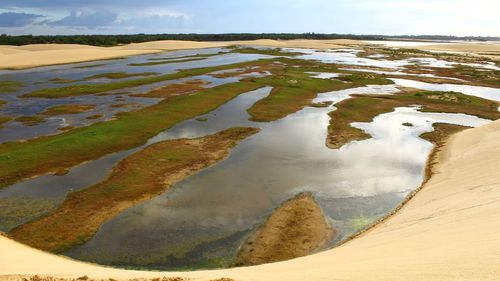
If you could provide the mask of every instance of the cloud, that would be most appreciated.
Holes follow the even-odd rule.
[[[80,12],[72,11],[69,15],[59,20],[47,22],[47,25],[54,26],[60,26],[78,28],[86,28],[90,29],[103,28],[111,25],[115,22],[117,18],[117,14],[112,12],[107,11],[85,12]]]
[[[23,27],[32,24],[38,19],[43,17],[42,15],[25,13],[7,12],[3,12],[5,13],[0,13],[0,27]]]
[[[189,21],[189,17],[185,16],[186,15],[164,13],[156,14],[145,13],[145,14],[137,16],[123,18],[119,20],[115,23],[115,27],[120,27],[130,32],[153,33],[165,33],[178,31],[184,29]]]

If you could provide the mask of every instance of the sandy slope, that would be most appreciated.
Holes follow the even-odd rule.
[[[464,131],[453,137],[443,151],[438,154],[439,163],[435,166],[437,172],[418,194],[398,213],[362,236],[334,249],[315,255],[284,262],[253,267],[174,274],[117,270],[78,262],[34,250],[0,236],[0,274],[48,274],[62,276],[80,276],[124,278],[168,276],[183,276],[201,280],[229,277],[239,280],[285,281],[300,280],[430,280],[499,280],[500,274],[500,172],[500,120],[484,126]]]
[[[20,69],[41,66],[97,60],[160,52],[171,50],[190,49],[220,47],[235,45],[242,45],[299,48],[330,49],[337,49],[349,46],[368,44],[367,42],[347,39],[325,40],[274,40],[263,39],[251,41],[200,42],[168,40],[132,44],[114,47],[99,47],[83,45],[69,44],[39,44],[20,46],[10,46],[0,45],[0,69],[7,68]],[[443,44],[427,46],[409,47],[426,50],[455,51],[478,53],[486,53],[490,56],[497,53],[500,55],[500,45],[475,43],[462,44]]]
[[[343,44],[359,44],[360,41],[342,40],[291,40],[287,41],[267,40],[243,41],[213,42],[176,41],[172,40],[137,43],[122,46],[112,47],[99,47],[83,45],[69,44],[39,44],[20,46],[0,46],[0,68],[10,68],[19,69],[40,66],[70,63],[113,58],[135,55],[160,52],[169,50],[192,49],[218,47],[234,45],[268,46],[279,47],[326,48],[344,48]]]

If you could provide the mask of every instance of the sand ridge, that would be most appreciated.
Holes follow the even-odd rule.
[[[277,40],[264,40],[241,41],[201,42],[172,40],[154,41],[142,43],[134,43],[122,46],[108,47],[101,47],[73,44],[37,44],[21,46],[0,45],[0,69],[21,69],[42,66],[73,63],[107,59],[177,50],[223,47],[237,45],[281,47],[294,47],[307,48],[328,49],[345,48],[347,44],[352,45],[361,44],[361,41],[338,39],[340,40],[289,40],[285,41]]]

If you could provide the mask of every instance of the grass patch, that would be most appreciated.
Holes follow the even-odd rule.
[[[24,84],[22,82],[16,81],[6,80],[2,80],[4,81],[0,81],[0,93],[10,93],[15,92],[19,90],[23,87]]]
[[[16,118],[15,117],[15,121],[19,122],[26,126],[35,126],[40,124],[44,122],[45,120],[43,117],[39,116],[21,116]]]
[[[299,110],[308,105],[311,105],[312,100],[316,97],[318,93],[345,89],[367,84],[392,84],[393,82],[387,79],[382,78],[379,76],[352,75],[349,82],[345,83],[337,80],[313,78],[303,69],[299,69],[291,67],[287,67],[282,74],[250,80],[268,86],[273,86],[274,88],[270,95],[254,104],[248,111],[251,116],[251,120],[263,122],[273,121],[282,118]]]
[[[242,93],[258,89],[262,85],[246,82],[225,84],[189,95],[174,96],[151,106],[135,111],[118,114],[115,120],[93,124],[88,126],[77,128],[67,132],[51,136],[46,136],[23,142],[13,142],[0,144],[0,188],[7,186],[23,179],[42,174],[53,172],[61,168],[69,168],[81,163],[101,157],[107,154],[132,148],[144,144],[147,140],[160,132],[169,128],[180,122],[206,113],[213,110]]]
[[[40,89],[24,95],[22,97],[60,98],[81,95],[101,93],[109,91],[134,87],[161,82],[171,80],[184,78],[192,76],[207,74],[208,73],[222,70],[255,65],[261,65],[270,63],[272,61],[266,60],[256,61],[239,63],[219,66],[211,67],[182,70],[175,73],[123,81],[119,81],[99,84],[93,84],[89,85],[87,84],[64,86],[66,87]]]
[[[102,224],[127,208],[156,196],[160,194],[177,182],[195,172],[213,165],[226,157],[230,151],[238,142],[260,131],[255,128],[233,128],[211,135],[194,139],[184,139],[170,140],[154,144],[132,155],[121,161],[104,181],[88,188],[69,194],[61,206],[54,212],[42,218],[16,228],[10,232],[10,236],[26,244],[45,250],[56,252],[61,252],[90,239]]]
[[[393,95],[382,95],[376,96],[360,95],[356,95],[335,105],[338,109],[330,113],[331,120],[328,129],[327,146],[331,148],[338,148],[351,141],[368,139],[370,136],[361,130],[353,127],[350,124],[354,122],[370,122],[375,116],[392,111],[396,107],[406,106],[418,104],[422,106],[421,111],[426,112],[463,113],[493,120],[500,118],[500,114],[497,109],[499,107],[497,102],[453,92],[416,91]]]
[[[120,72],[114,72],[112,73],[106,73],[98,74],[86,77],[82,80],[88,80],[104,78],[107,79],[121,79],[133,77],[144,76],[151,76],[159,74],[155,72],[130,73]]]
[[[0,116],[0,128],[3,128],[3,124],[4,124],[12,120],[12,117],[6,116]]]
[[[39,114],[43,115],[52,116],[58,115],[69,114],[77,114],[89,111],[94,109],[95,105],[70,104],[69,104],[67,105],[61,105],[53,106],[45,110],[45,111]]]

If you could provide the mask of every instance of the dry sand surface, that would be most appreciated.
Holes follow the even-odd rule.
[[[177,41],[173,40],[145,42],[113,47],[99,47],[83,45],[69,44],[39,44],[20,46],[0,46],[0,68],[7,68],[18,69],[50,65],[80,62],[98,60],[144,54],[161,52],[170,50],[193,49],[219,47],[234,45],[269,46],[274,47],[291,47],[314,48],[322,49],[327,48],[345,48],[345,45],[351,45],[360,44],[360,41],[340,39],[342,40],[290,40],[286,41],[268,40],[242,41],[212,42]]]
[[[226,277],[244,281],[343,280],[403,280],[407,281],[438,280],[473,280],[488,281],[499,280],[500,274],[500,167],[500,120],[487,125],[461,132],[454,136],[437,156],[439,162],[434,167],[436,173],[417,195],[392,217],[361,236],[337,248],[318,254],[289,261],[252,267],[184,273],[164,273],[117,270],[78,262],[32,249],[0,236],[0,271],[1,279],[14,279],[19,277],[4,275],[13,274],[46,274],[71,277],[83,276],[122,279],[126,278],[174,276],[188,277],[194,280],[207,280]]]
[[[369,44],[368,42],[344,39],[326,40],[275,40],[261,39],[263,40],[245,41],[203,42],[169,40],[140,43],[135,43],[123,46],[109,47],[99,47],[83,45],[69,44],[39,44],[20,46],[10,46],[0,45],[0,69],[4,68],[20,69],[41,66],[98,60],[161,52],[172,50],[191,49],[222,47],[234,45],[261,46],[293,48],[336,49]],[[489,56],[500,57],[500,44],[464,43],[462,44],[442,44],[426,46],[406,47],[407,48],[415,48],[424,50],[455,51],[486,54]]]

